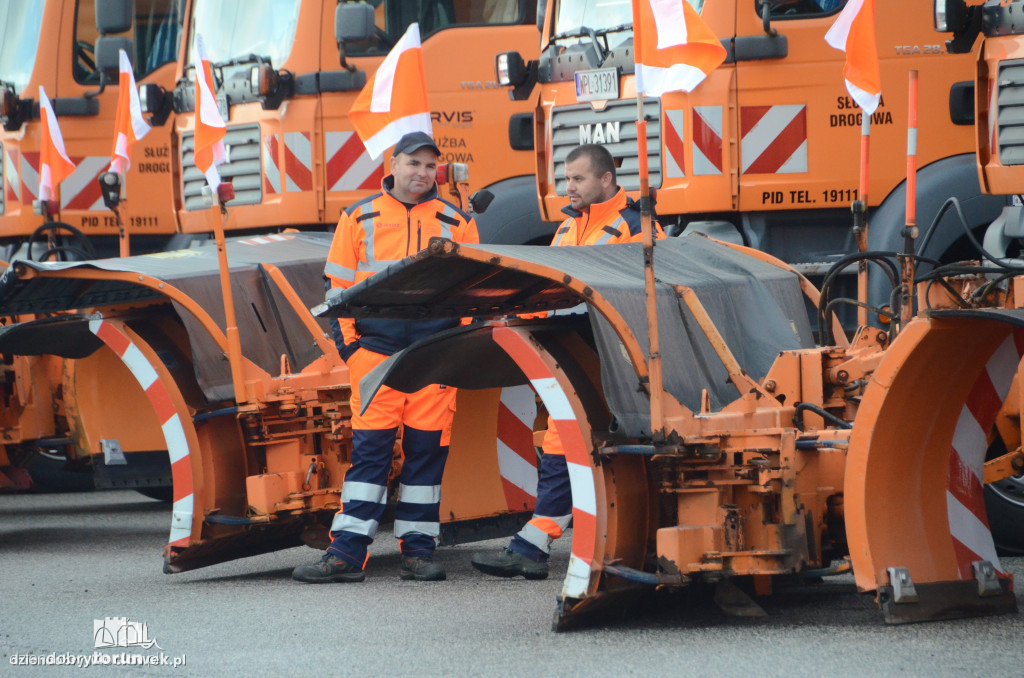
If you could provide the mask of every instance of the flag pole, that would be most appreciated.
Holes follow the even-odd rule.
[[[225,224],[228,218],[226,202],[234,197],[233,185],[228,182],[219,184],[215,197],[215,208],[219,206],[220,215],[214,215],[214,232],[217,251],[220,282],[225,314],[225,331],[228,347],[228,359],[236,403],[243,404],[248,401],[244,376],[239,332],[236,317],[226,249]]]
[[[869,169],[869,155],[871,115],[862,109],[863,120],[861,133],[859,187],[857,199],[853,202],[852,209],[854,216],[854,225],[853,229],[859,252],[866,252],[868,248],[868,225],[867,216]],[[858,270],[858,326],[863,327],[868,324],[868,264],[867,260],[860,260]]]
[[[918,103],[918,72],[915,68],[909,72],[907,153],[906,206],[905,226],[903,230],[904,244],[903,252],[898,258],[901,263],[901,288],[900,329],[902,330],[911,319],[913,312],[913,301],[915,266],[915,240],[918,234],[916,223],[916,182]]]
[[[649,187],[649,178],[647,144],[647,128],[643,102],[643,92],[636,86],[637,116],[637,135],[639,170],[641,219],[649,351],[648,370],[648,382],[650,402],[651,432],[653,438],[657,440],[664,437],[663,394],[663,384],[658,325],[656,286],[654,271],[654,252],[655,242],[653,236],[652,209]],[[637,0],[633,0],[634,32],[634,46],[641,45],[641,21],[637,20],[639,16]]]

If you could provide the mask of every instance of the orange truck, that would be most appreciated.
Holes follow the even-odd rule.
[[[948,51],[941,36],[933,30],[931,11],[927,4],[877,2],[875,21],[883,100],[871,119],[869,184],[866,197],[859,185],[859,155],[862,114],[844,87],[842,72],[845,56],[823,40],[844,3],[837,0],[689,0],[728,51],[727,59],[690,94],[679,92],[645,100],[650,186],[656,190],[657,217],[673,233],[700,232],[765,251],[816,277],[853,246],[851,202],[867,199],[870,251],[898,251],[905,219],[908,70],[919,71],[921,101],[917,150],[917,223],[927,226],[948,196],[956,196],[968,209],[969,227],[978,233],[1000,213],[1001,200],[981,193],[974,161],[973,56]],[[556,219],[565,201],[564,156],[576,145],[588,141],[605,145],[617,160],[621,185],[628,191],[638,190],[638,173],[631,3],[594,0],[549,0],[543,19],[540,58],[532,63],[525,55],[504,55],[504,82],[533,104],[533,124],[517,126],[515,144],[534,146],[539,203],[543,218]],[[923,256],[946,261],[972,251],[956,218],[947,212],[940,220]],[[872,267],[870,281],[874,306],[888,303],[890,288],[887,279]]]
[[[1020,166],[1024,167],[1018,110],[1024,47],[1020,2],[936,2],[936,27],[952,36],[948,52],[974,51],[977,85],[965,106],[976,111],[977,157],[970,168],[985,194],[1014,194],[1013,198],[972,199],[961,190],[949,190],[934,207],[957,216],[968,259],[956,248],[938,260],[926,257],[944,222],[930,218],[887,251],[858,251],[851,238],[845,259],[893,266],[895,315],[884,330],[862,323],[849,338],[821,293],[791,265],[763,251],[693,233],[655,243],[541,250],[466,245],[440,239],[365,285],[328,298],[318,312],[322,316],[419,318],[488,315],[490,319],[411,347],[361,386],[368,393],[379,384],[413,389],[424,383],[423,364],[443,351],[460,353],[460,363],[431,371],[430,377],[467,389],[519,382],[533,384],[565,443],[574,503],[571,554],[555,612],[554,629],[565,629],[641,590],[714,586],[716,604],[736,616],[763,615],[752,596],[769,595],[777,577],[817,578],[852,572],[858,590],[872,594],[889,624],[1017,612],[1013,576],[1000,561],[1000,549],[1020,552],[1024,335],[1024,272]],[[614,3],[596,3],[589,18],[580,3],[560,2],[589,26],[615,22]],[[584,134],[589,104],[577,106],[568,131],[555,125],[550,139]],[[824,311],[816,342],[803,307],[807,302]],[[528,77],[533,68],[506,55],[503,69]],[[583,303],[588,312],[556,318],[549,313]],[[919,81],[921,95],[943,81],[933,72]],[[600,28],[580,37],[598,55]],[[622,151],[626,177],[637,155]],[[910,204],[920,206],[933,198],[922,190]],[[928,168],[945,161],[931,157],[918,178],[925,181]],[[809,4],[772,3],[797,13]],[[826,273],[826,282],[845,266],[842,258]],[[601,127],[604,142],[623,131]],[[766,33],[774,24],[770,7],[763,20]],[[549,312],[529,320],[510,319],[539,311]],[[897,169],[874,167],[875,177]],[[903,149],[908,134],[891,142]]]
[[[508,117],[527,108],[510,100],[490,76],[490,57],[500,48],[536,52],[535,3],[523,0],[405,3],[289,3],[270,6],[237,3],[145,1],[135,3],[51,0],[45,3],[11,3],[6,32],[3,72],[12,74],[2,91],[4,180],[0,235],[11,254],[29,240],[28,257],[89,258],[117,253],[115,217],[102,203],[96,178],[108,164],[118,86],[116,72],[103,72],[119,46],[133,54],[142,103],[154,127],[135,147],[119,211],[134,252],[163,251],[209,237],[214,222],[201,189],[204,182],[191,163],[192,95],[191,48],[196,30],[208,37],[228,124],[229,161],[220,171],[236,188],[226,229],[246,233],[333,227],[342,208],[376,191],[388,158],[369,159],[347,121],[347,112],[366,79],[411,21],[420,21],[435,135],[447,161],[468,166],[473,186],[488,188],[494,197],[487,214],[479,214],[481,234],[494,242],[546,242],[553,228],[541,220],[532,197],[535,184],[529,152],[508,149],[492,140],[505,138]],[[47,446],[60,445],[70,457],[91,458],[100,486],[138,486],[145,491],[169,496],[170,475],[158,430],[106,415],[76,396],[94,391],[90,380],[99,371],[120,369],[116,361],[10,356],[5,365],[6,393],[2,419],[10,457],[0,467],[11,469]],[[79,168],[62,185],[48,220],[32,210],[38,191],[39,120],[32,103],[41,84],[53,101],[67,149]],[[105,410],[120,411],[115,401],[124,390],[108,394]],[[453,60],[452,54],[486,53],[486,59]],[[340,53],[336,32],[349,40]],[[282,25],[292,31],[281,39]]]
[[[1024,29],[1017,18],[1024,7],[1023,2],[993,2],[950,0],[936,3],[936,29],[953,33],[950,49],[962,50],[974,42],[980,32],[983,37],[981,49],[975,54],[977,86],[975,94],[977,162],[978,177],[984,193],[1003,197],[1004,209],[987,229],[982,240],[985,251],[995,258],[1020,257],[1021,239],[1024,235],[1024,210],[1019,197],[1024,187],[1024,157],[1019,139],[1020,126],[1016,119],[1019,106],[1014,99],[1014,93],[1022,83],[1021,65],[1024,61]],[[1011,474],[986,485],[985,495],[988,518],[1002,550],[1015,555],[1024,554],[1024,536],[1019,527],[1024,515],[1024,462],[1016,460]],[[993,459],[1016,448],[1019,454],[1021,440],[1019,415],[1012,411],[1003,412],[998,419],[998,431],[990,435],[988,456]],[[1012,263],[1019,264],[1019,259],[1011,259]]]
[[[447,1],[303,2],[296,0],[274,4],[196,0],[185,4],[185,32],[175,88],[163,91],[151,86],[146,93],[147,106],[159,107],[173,101],[176,153],[181,159],[181,197],[177,205],[182,233],[211,232],[213,216],[203,192],[204,180],[193,164],[194,97],[193,58],[196,33],[203,35],[216,76],[218,97],[227,126],[228,162],[219,168],[222,177],[233,182],[236,194],[225,227],[232,231],[334,227],[343,208],[379,189],[379,181],[387,171],[388,157],[370,158],[348,120],[347,113],[369,76],[412,22],[419,23],[434,135],[445,162],[465,163],[472,187],[489,190],[495,198],[477,220],[482,239],[517,244],[547,240],[554,228],[542,220],[535,206],[532,154],[510,149],[505,142],[509,117],[528,112],[528,104],[512,101],[494,79],[491,56],[506,49],[537,53],[536,0]]]
[[[97,179],[109,166],[118,93],[117,61],[119,48],[130,54],[138,83],[173,86],[181,20],[175,0],[139,0],[133,3],[86,0],[54,0],[23,2],[11,0],[0,5],[3,21],[0,40],[0,239],[4,259],[78,259],[117,254],[118,219],[104,205]],[[22,469],[29,467],[36,485],[54,488],[92,486],[92,475],[63,472],[66,465],[88,471],[90,450],[100,459],[121,461],[120,449],[109,440],[92,448],[74,434],[75,420],[65,405],[74,401],[74,363],[48,355],[30,356],[7,354],[2,359],[0,418],[4,445],[0,457],[0,487],[24,487],[31,482]],[[173,207],[175,186],[170,129],[155,127],[133,150],[134,159],[125,182],[130,199],[120,203],[120,217],[132,234],[131,244],[136,251],[157,251],[175,247],[179,228]],[[77,166],[45,208],[39,204],[39,90],[43,87],[58,117],[67,153]],[[141,452],[129,464],[94,464],[98,486],[135,486],[144,491],[170,483],[165,457],[141,441],[125,439],[125,449]]]
[[[47,0],[43,2],[17,2],[4,2],[3,48],[0,52],[0,102],[3,190],[0,200],[0,238],[8,259],[31,239],[33,246],[23,256],[40,257],[56,246],[63,259],[116,254],[117,221],[102,200],[98,178],[110,164],[118,89],[117,58],[119,48],[129,53],[139,85],[173,86],[181,24],[180,3],[170,0],[139,0],[133,3],[105,3],[92,0]],[[121,204],[121,218],[131,232],[133,247],[138,251],[163,250],[179,230],[174,209],[174,178],[170,129],[155,127],[133,148],[133,161],[125,181],[128,199]],[[44,88],[57,116],[68,155],[78,167],[58,188],[46,219],[38,206],[40,133],[39,88]]]

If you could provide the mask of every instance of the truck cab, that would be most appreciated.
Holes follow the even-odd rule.
[[[867,198],[871,250],[898,250],[905,212],[908,71],[918,70],[921,101],[918,142],[918,222],[928,224],[949,194],[975,206],[971,228],[979,228],[999,212],[998,202],[982,196],[974,167],[973,105],[973,56],[950,52],[933,28],[930,6],[901,3],[876,3],[876,29],[883,99],[871,122],[870,178],[866,197],[858,179],[862,112],[843,86],[844,53],[830,47],[823,38],[845,3],[835,0],[689,0],[726,49],[728,58],[691,93],[675,92],[642,102],[648,125],[647,148],[651,188],[656,190],[658,217],[671,233],[698,231],[767,251],[811,275],[824,273],[830,262],[855,249],[850,208],[852,201]],[[620,183],[628,192],[639,189],[631,3],[590,0],[551,0],[546,5],[539,60],[506,82],[533,102],[539,201],[543,217],[553,220],[567,202],[562,174],[565,155],[575,146],[588,141],[605,145],[619,164]],[[963,241],[961,225],[946,213],[925,254],[936,259],[955,255]],[[611,73],[606,91],[595,91],[589,85],[601,71]],[[871,280],[875,299],[888,298],[887,280]],[[537,85],[531,90],[527,81],[535,72]]]
[[[130,55],[137,83],[173,87],[181,17],[176,0],[139,0],[135,3],[88,0],[1,0],[0,15],[5,18],[0,29],[0,145],[2,184],[0,195],[0,241],[12,251],[41,229],[65,247],[62,254],[82,259],[87,239],[97,255],[116,254],[117,220],[102,200],[98,177],[109,167],[118,95],[117,52],[121,47]],[[125,178],[121,219],[131,232],[134,251],[160,250],[178,229],[175,211],[170,128],[157,126],[133,148],[133,163]],[[39,213],[40,86],[51,100],[69,157],[76,165],[75,171],[58,186],[47,217]],[[47,226],[52,222],[69,225],[82,235],[65,228]]]
[[[205,182],[193,162],[195,36],[202,33],[215,74],[217,96],[227,127],[228,162],[218,168],[222,177],[235,185],[225,228],[236,231],[290,227],[333,227],[345,207],[379,190],[382,177],[388,173],[388,156],[373,158],[365,150],[348,119],[348,111],[372,73],[412,22],[419,22],[434,134],[445,162],[467,163],[471,187],[490,189],[497,197],[490,216],[480,215],[481,234],[521,242],[550,236],[552,229],[541,221],[535,207],[531,154],[494,140],[504,140],[510,115],[528,110],[528,104],[511,101],[493,78],[492,56],[506,48],[537,54],[536,1],[500,0],[485,2],[376,0],[370,3],[304,2],[293,0],[277,3],[195,0],[188,7],[186,45],[178,64],[178,82],[171,95],[177,116],[175,133],[182,167],[179,218],[184,233],[212,230],[212,197],[203,193]],[[507,221],[520,221],[514,233],[508,230]],[[368,31],[360,28],[368,15]]]

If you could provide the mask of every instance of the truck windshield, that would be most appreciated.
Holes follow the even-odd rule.
[[[40,36],[44,3],[33,0],[0,0],[0,79],[13,85],[16,92],[20,92],[29,82],[33,68]]]
[[[254,54],[270,59],[272,64],[279,67],[288,57],[292,49],[300,8],[300,0],[197,0],[195,6],[189,57],[190,65],[195,59],[195,36],[197,32],[202,35],[210,62],[221,63]]]
[[[421,40],[445,28],[463,25],[487,25],[532,23],[536,14],[537,0],[369,0],[375,11],[375,38],[367,44],[352,45],[347,47],[348,55],[363,55],[384,54],[396,44],[411,23],[415,22],[419,24]],[[628,10],[630,0],[625,0]]]
[[[599,34],[603,32],[613,33],[609,30],[631,25],[633,19],[631,0],[560,0],[554,6],[554,34],[556,39],[578,38],[582,27],[591,29]],[[703,4],[703,0],[688,0],[694,9],[700,12]]]

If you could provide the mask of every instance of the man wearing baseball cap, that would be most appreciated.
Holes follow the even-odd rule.
[[[459,320],[340,319],[331,323],[338,351],[350,370],[353,443],[351,466],[345,476],[341,497],[343,508],[335,517],[331,529],[332,542],[319,562],[295,568],[293,579],[313,583],[364,581],[368,552],[387,502],[387,487],[397,432],[402,425],[403,464],[399,484],[393,533],[401,541],[401,579],[428,581],[445,580],[444,566],[431,560],[439,530],[439,510],[441,481],[447,456],[455,404],[455,389],[435,384],[409,395],[382,386],[365,412],[361,414],[360,380],[383,360],[421,338],[457,325]],[[391,174],[382,180],[382,191],[349,207],[341,216],[326,262],[325,274],[332,287],[347,288],[428,245],[430,237],[440,236],[462,243],[479,243],[475,221],[458,207],[438,196],[435,180],[440,153],[431,136],[419,131],[404,135],[395,146],[390,162]]]

